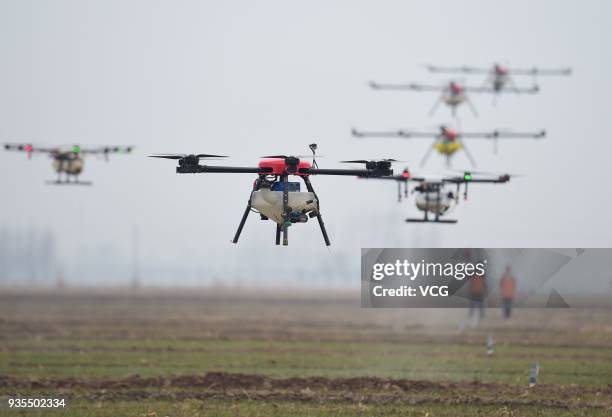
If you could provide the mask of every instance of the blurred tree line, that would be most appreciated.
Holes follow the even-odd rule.
[[[25,229],[13,228],[3,225],[0,229],[0,284],[12,284],[55,285],[57,277],[57,264],[56,239],[53,232],[49,229],[34,227],[29,227]]]

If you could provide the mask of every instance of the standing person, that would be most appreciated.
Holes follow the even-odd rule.
[[[516,295],[516,282],[511,272],[510,266],[506,266],[505,271],[501,278],[500,283],[500,294],[502,302],[503,311],[503,315],[504,319],[510,319],[512,311],[513,302]]]
[[[486,291],[485,275],[474,275],[469,280],[470,308],[468,316],[468,319],[474,318],[472,323],[473,327],[477,327],[479,323],[484,317],[484,302]],[[478,309],[478,316],[474,314],[476,309]]]

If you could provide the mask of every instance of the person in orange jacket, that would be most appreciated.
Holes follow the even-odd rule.
[[[501,278],[500,283],[500,295],[502,303],[503,311],[503,315],[504,319],[509,319],[511,316],[513,303],[516,296],[516,281],[512,275],[510,266],[506,266],[505,271]]]

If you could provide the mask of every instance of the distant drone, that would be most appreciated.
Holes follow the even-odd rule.
[[[320,212],[320,201],[310,181],[310,175],[329,175],[352,176],[367,178],[373,177],[377,178],[392,175],[391,163],[396,160],[388,159],[373,161],[362,160],[342,161],[344,163],[357,163],[365,165],[365,169],[320,169],[315,161],[317,144],[310,144],[312,162],[300,159],[311,156],[297,156],[275,155],[262,157],[257,167],[208,166],[199,164],[200,159],[215,158],[224,158],[224,155],[198,154],[157,154],[150,157],[178,160],[177,173],[245,173],[258,174],[251,189],[247,205],[232,242],[237,243],[250,211],[260,214],[261,220],[273,220],[276,224],[276,245],[280,245],[281,233],[283,237],[283,246],[288,245],[288,230],[291,225],[298,223],[306,223],[309,218],[317,218],[325,243],[328,247],[330,243]],[[289,182],[289,175],[296,176],[304,181],[307,192],[300,192],[300,182]]]
[[[427,67],[430,72],[437,73],[452,73],[475,74],[486,74],[487,78],[485,84],[490,86],[497,94],[506,91],[520,93],[522,90],[517,87],[512,78],[512,75],[532,75],[535,83],[536,76],[541,75],[554,75],[567,76],[572,74],[571,68],[548,69],[540,69],[536,67],[527,69],[508,68],[496,63],[491,68],[485,68],[464,66],[452,67],[443,67],[428,65]]]
[[[516,132],[500,130],[495,130],[488,132],[459,132],[444,125],[440,125],[438,132],[430,132],[408,130],[386,131],[361,131],[354,129],[352,131],[353,136],[359,138],[367,137],[415,139],[420,138],[434,138],[434,142],[421,161],[420,165],[423,166],[431,154],[434,149],[446,158],[446,166],[450,167],[452,156],[457,152],[463,150],[472,165],[477,166],[474,159],[466,146],[464,139],[468,138],[481,139],[489,139],[494,141],[494,149],[497,153],[497,143],[499,138],[520,138],[537,139],[546,137],[546,131],[542,130],[538,132]]]
[[[429,116],[432,116],[436,111],[440,103],[444,103],[449,106],[453,117],[456,117],[457,109],[462,103],[467,103],[475,117],[479,117],[474,105],[466,93],[490,93],[495,94],[511,90],[500,90],[498,91],[491,87],[485,86],[486,87],[465,86],[455,81],[450,81],[445,85],[429,85],[412,83],[410,84],[381,84],[370,81],[370,87],[379,90],[400,90],[423,91],[438,92],[442,93],[429,112]],[[511,92],[535,94],[539,91],[539,87],[535,86],[529,88],[515,88]]]
[[[83,157],[86,155],[102,155],[107,161],[110,154],[121,153],[129,153],[133,150],[132,146],[125,147],[113,146],[103,146],[92,148],[83,148],[79,145],[75,145],[66,149],[62,147],[40,147],[29,144],[4,144],[5,150],[10,150],[26,152],[29,159],[33,153],[47,153],[53,160],[53,169],[57,172],[58,176],[57,181],[48,181],[49,184],[58,185],[91,185],[91,182],[87,182],[79,181],[78,177],[82,173],[84,166],[84,161]],[[64,178],[62,181],[62,174],[64,174]]]
[[[408,184],[410,181],[419,183],[412,191],[417,194],[415,200],[416,208],[424,213],[424,218],[408,218],[405,222],[410,222],[425,223],[429,222],[442,223],[457,223],[456,219],[446,219],[440,218],[448,213],[451,208],[459,203],[460,188],[463,183],[464,187],[464,199],[467,199],[469,183],[507,183],[510,179],[510,174],[497,175],[481,173],[465,172],[461,175],[453,176],[445,176],[438,178],[427,178],[423,176],[412,176],[411,172],[406,168],[400,175],[383,177],[378,179],[392,180],[397,182],[398,186],[398,201],[402,201],[402,184],[404,197],[408,199]],[[474,178],[475,174],[482,175],[488,175],[492,178]],[[445,187],[455,184],[457,189],[453,192]],[[432,219],[428,218],[431,213],[435,217]]]

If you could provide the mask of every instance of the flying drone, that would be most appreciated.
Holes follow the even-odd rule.
[[[481,139],[489,139],[494,141],[494,151],[497,152],[497,143],[500,138],[507,139],[511,138],[518,139],[524,138],[533,139],[538,139],[546,136],[546,131],[542,130],[538,132],[517,132],[501,130],[495,130],[487,132],[467,132],[457,131],[444,125],[440,125],[438,132],[405,130],[389,131],[360,131],[356,129],[352,129],[353,136],[359,138],[369,137],[386,138],[402,138],[406,139],[427,138],[434,138],[434,142],[420,162],[421,167],[425,164],[433,149],[446,158],[446,166],[450,168],[452,156],[457,152],[463,150],[472,165],[477,166],[474,159],[466,146],[464,139],[468,138]]]
[[[513,75],[532,75],[535,81],[536,76],[541,75],[554,75],[567,76],[572,74],[571,68],[548,69],[541,69],[536,67],[523,69],[515,68],[508,68],[495,62],[492,67],[488,68],[464,66],[450,67],[444,67],[429,65],[427,67],[430,72],[437,73],[445,73],[450,74],[454,73],[473,74],[485,74],[487,77],[484,84],[491,86],[496,94],[506,91],[520,93],[522,90],[517,87],[512,78]]]
[[[249,214],[253,212],[260,214],[261,220],[271,220],[276,223],[276,245],[280,245],[281,233],[284,246],[288,245],[288,232],[290,226],[299,223],[306,223],[308,219],[316,217],[326,245],[330,247],[330,241],[321,215],[320,200],[316,193],[310,180],[311,175],[326,175],[355,176],[365,178],[389,176],[393,174],[391,166],[393,159],[375,160],[363,160],[341,161],[345,163],[363,164],[366,169],[319,169],[316,160],[316,143],[308,146],[312,152],[312,156],[296,156],[278,155],[264,156],[256,167],[213,166],[200,164],[200,160],[227,157],[222,155],[202,154],[157,154],[150,157],[177,160],[176,172],[180,174],[211,173],[248,173],[257,175],[249,195],[246,207],[232,242],[237,243]],[[288,181],[291,175],[303,180],[307,191],[301,191],[299,181]],[[312,161],[301,159],[311,157]]]
[[[103,146],[92,148],[84,148],[78,145],[74,145],[68,148],[62,147],[41,147],[30,144],[4,144],[5,150],[10,150],[26,152],[29,159],[33,154],[38,153],[48,154],[53,160],[52,165],[58,176],[56,181],[48,181],[49,184],[60,185],[91,185],[91,182],[85,181],[79,181],[78,177],[82,172],[84,168],[84,155],[101,155],[108,161],[109,155],[119,153],[129,153],[133,150],[132,146],[125,147],[115,146]],[[62,174],[64,174],[64,178],[62,181]]]
[[[467,93],[491,93],[496,94],[500,92],[491,87],[485,86],[486,87],[465,86],[456,81],[450,81],[444,85],[433,85],[410,83],[412,84],[381,84],[374,82],[370,82],[370,87],[377,90],[404,90],[434,92],[440,92],[440,95],[429,112],[429,116],[433,116],[441,102],[449,106],[453,117],[456,117],[457,109],[461,104],[466,103],[470,108],[475,117],[479,117],[476,109],[469,97]],[[534,86],[530,88],[516,88],[512,90],[513,92],[534,94],[539,91],[539,87]]]
[[[415,204],[418,210],[424,213],[424,218],[407,218],[405,222],[429,223],[427,222],[444,223],[457,223],[457,219],[446,219],[440,218],[448,213],[451,208],[459,204],[459,200],[461,185],[464,185],[463,197],[467,201],[468,191],[468,184],[473,183],[506,183],[511,179],[509,174],[498,175],[482,173],[476,173],[467,171],[460,175],[443,176],[438,178],[434,177],[428,178],[424,176],[413,176],[407,168],[400,175],[381,177],[377,179],[389,180],[396,181],[398,185],[398,201],[401,202],[402,198],[402,184],[403,186],[403,194],[406,199],[409,195],[409,182],[415,182],[419,184],[413,189],[413,193],[416,193]],[[491,178],[476,178],[475,175],[487,175]],[[456,185],[455,191],[450,190],[446,187]],[[435,217],[432,219],[428,218],[431,213]]]

